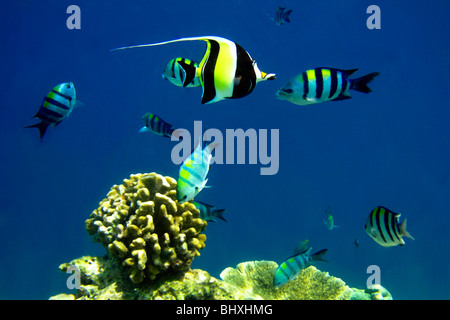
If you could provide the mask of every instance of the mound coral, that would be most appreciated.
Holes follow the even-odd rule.
[[[272,261],[253,261],[238,264],[236,268],[227,268],[219,275],[224,281],[245,290],[254,295],[259,295],[265,299],[286,300],[343,300],[350,299],[353,292],[341,279],[331,276],[327,272],[323,272],[312,266],[302,270],[298,277],[291,281],[281,288],[274,288],[273,283],[273,278],[278,265]]]
[[[298,277],[281,288],[275,288],[272,283],[274,274],[278,264],[272,261],[253,261],[240,263],[236,268],[226,268],[220,275],[223,280],[216,279],[203,270],[195,269],[187,271],[183,277],[152,283],[146,283],[137,287],[124,275],[122,266],[114,259],[106,255],[102,257],[94,257],[86,256],[60,265],[59,269],[66,273],[70,266],[75,266],[80,272],[80,288],[73,294],[59,294],[49,298],[53,300],[71,299],[84,300],[102,300],[106,299],[121,300],[219,300],[310,299],[336,299],[369,300],[392,299],[388,291],[380,286],[364,290],[349,287],[340,279],[334,277],[311,266],[302,271]]]
[[[98,209],[94,210],[86,221],[86,228],[89,234],[94,236],[94,240],[102,243],[107,249],[110,255],[121,261],[122,265],[128,269],[129,277],[133,283],[141,283],[146,279],[153,281],[164,275],[176,275],[183,274],[188,271],[194,257],[200,255],[198,250],[204,248],[206,236],[200,232],[205,230],[207,222],[200,219],[198,209],[190,202],[179,204],[176,198],[176,180],[170,177],[165,177],[156,173],[148,174],[132,174],[129,179],[124,179],[122,184],[113,186],[105,199],[100,202]]]

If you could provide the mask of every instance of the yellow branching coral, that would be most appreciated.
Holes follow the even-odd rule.
[[[159,275],[184,273],[188,270],[194,257],[200,255],[199,250],[205,246],[206,236],[200,232],[205,230],[207,223],[200,218],[198,209],[190,202],[179,204],[176,198],[176,187],[177,183],[175,179],[154,173],[148,174],[132,174],[129,179],[124,179],[123,184],[113,186],[105,199],[100,202],[99,208],[93,211],[90,218],[86,220],[86,228],[90,235],[94,235],[94,240],[101,242],[108,250],[110,255],[121,260],[123,265],[129,269],[129,277],[135,283],[141,283],[144,279],[155,280]]]

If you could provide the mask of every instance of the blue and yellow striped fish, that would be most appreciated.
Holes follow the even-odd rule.
[[[225,209],[215,209],[215,207],[211,205],[198,201],[194,201],[193,203],[200,212],[200,218],[208,222],[215,222],[218,220],[215,218],[218,218],[226,222],[228,221],[222,216],[225,211]]]
[[[399,245],[404,247],[405,243],[402,237],[405,236],[414,240],[414,238],[410,235],[406,229],[406,218],[400,225],[399,220],[401,215],[381,206],[378,206],[372,210],[367,219],[365,226],[365,230],[367,234],[379,244],[385,247],[390,247]]]
[[[199,140],[197,146],[191,154],[185,159],[180,168],[178,181],[177,182],[177,199],[179,203],[183,203],[192,200],[205,186],[207,182],[206,178],[211,160],[212,156],[211,151],[219,144],[216,142],[211,143],[202,150],[201,140]]]
[[[196,87],[200,86],[200,79],[197,74],[198,64],[191,60],[180,57],[170,61],[167,65],[162,76],[165,79],[169,80],[173,84],[180,87]]]
[[[306,105],[319,103],[329,101],[338,101],[352,98],[348,90],[353,90],[365,93],[370,93],[371,89],[366,85],[379,75],[378,71],[359,78],[349,80],[349,76],[356,72],[359,69],[346,70],[342,70],[331,68],[314,68],[306,71],[290,79],[288,83],[277,91],[276,98],[281,100],[285,100],[298,105]]]
[[[273,283],[274,287],[278,288],[283,286],[290,281],[297,277],[303,269],[311,265],[316,261],[327,261],[322,258],[324,254],[329,250],[327,249],[323,249],[311,255],[311,247],[299,253],[297,249],[295,255],[289,258],[280,264],[277,269],[274,276]]]
[[[133,48],[155,46],[184,41],[197,41],[199,40],[207,42],[207,49],[197,69],[197,75],[200,79],[201,86],[203,90],[202,97],[202,104],[212,103],[227,99],[233,99],[245,97],[253,91],[257,83],[261,81],[275,79],[275,74],[260,71],[255,61],[251,57],[249,53],[236,43],[225,38],[214,36],[205,36],[201,37],[196,37],[182,38],[163,42],[148,44],[124,47],[113,49],[111,51]]]
[[[63,120],[69,116],[76,104],[76,93],[74,84],[71,82],[66,83],[62,83],[56,86],[47,94],[42,103],[39,110],[32,118],[38,118],[41,122],[24,128],[38,128],[40,133],[40,138],[42,139],[46,132],[48,126],[56,126]]]
[[[170,138],[174,133],[175,130],[172,128],[173,126],[162,119],[158,116],[154,114],[150,113],[146,113],[142,118],[144,122],[145,125],[138,131],[142,133],[145,132],[151,132],[157,135]],[[180,136],[175,134],[175,136],[180,137]]]

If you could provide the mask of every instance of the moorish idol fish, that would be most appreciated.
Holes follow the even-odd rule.
[[[284,24],[284,22],[290,23],[290,19],[289,16],[292,12],[292,9],[285,11],[286,8],[282,7],[278,7],[276,11],[275,18],[276,19],[274,19],[277,26]]]
[[[325,211],[326,215],[326,220],[325,218],[324,223],[327,229],[330,230],[334,230],[332,229],[336,228],[340,227],[334,224],[334,219],[331,213],[331,208],[329,205]]]
[[[150,113],[146,113],[142,118],[144,122],[144,127],[143,127],[138,131],[142,133],[145,132],[151,132],[158,135],[171,138],[170,137],[173,135],[179,137],[181,136],[175,134],[174,131],[173,126],[162,119],[158,116],[154,114]]]
[[[48,126],[56,126],[63,120],[68,117],[77,103],[76,98],[76,93],[74,84],[72,82],[62,83],[54,87],[46,96],[43,101],[38,112],[32,118],[38,118],[41,122],[24,128],[38,128],[40,133],[40,138],[42,139],[47,130]]]
[[[405,236],[414,240],[414,238],[410,235],[406,229],[406,218],[400,225],[399,220],[401,215],[381,206],[378,206],[372,210],[367,219],[365,226],[365,230],[367,234],[379,244],[385,247],[390,247],[399,245],[404,247],[405,243],[402,237]]]
[[[379,75],[378,71],[359,78],[349,80],[349,76],[356,72],[359,69],[347,70],[342,70],[331,68],[314,68],[306,71],[290,79],[288,83],[277,91],[276,98],[281,100],[285,100],[298,105],[303,105],[314,104],[329,101],[335,101],[348,99],[352,98],[348,90],[353,90],[365,93],[371,92],[371,89],[366,85]]]
[[[224,211],[225,213],[225,209],[215,209],[215,207],[211,205],[198,201],[194,201],[193,203],[195,206],[200,212],[200,218],[208,222],[215,222],[218,220],[215,218],[218,218],[226,222],[227,222],[225,218],[223,216]]]
[[[278,288],[283,286],[290,281],[296,278],[304,268],[308,267],[316,261],[327,261],[322,258],[324,254],[329,250],[327,249],[323,249],[313,254],[311,254],[312,247],[308,248],[306,247],[307,241],[302,243],[297,247],[293,256],[287,259],[279,265],[276,271],[274,276],[273,283],[274,287]]]
[[[168,80],[173,84],[177,86],[184,87],[196,87],[200,86],[200,79],[197,75],[198,64],[191,60],[180,57],[179,58],[173,59],[167,64],[162,77]]]
[[[246,51],[238,44],[225,38],[214,36],[205,36],[201,37],[196,37],[182,38],[163,42],[116,48],[110,51],[114,51],[132,48],[155,46],[184,41],[194,41],[199,40],[207,42],[207,49],[197,69],[197,75],[200,79],[200,83],[203,90],[202,97],[202,104],[212,103],[227,99],[241,98],[246,96],[251,93],[259,81],[270,80],[275,79],[275,74],[271,73],[265,73],[259,70],[256,61],[251,58],[250,54]]]
[[[207,182],[206,178],[211,160],[212,156],[212,150],[220,143],[216,142],[213,142],[208,145],[202,150],[202,144],[200,138],[196,147],[192,153],[185,159],[180,167],[179,176],[177,183],[177,199],[179,203],[183,203],[192,200],[205,186]]]

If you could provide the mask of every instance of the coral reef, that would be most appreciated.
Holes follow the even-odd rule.
[[[253,262],[246,262],[238,264],[236,268],[228,268],[223,271],[220,276],[224,281],[244,289],[265,299],[286,300],[343,300],[350,299],[353,292],[341,279],[331,276],[326,272],[322,272],[313,266],[306,268],[294,279],[279,289],[273,287],[273,280],[275,272],[278,266],[275,262],[269,261],[255,261]]]
[[[255,261],[239,263],[236,268],[227,268],[220,273],[221,280],[214,278],[206,271],[190,268],[193,259],[205,245],[206,236],[200,232],[205,230],[207,223],[201,219],[199,210],[190,202],[179,204],[176,198],[177,180],[154,173],[148,174],[133,174],[120,185],[114,185],[105,199],[100,202],[98,209],[94,210],[86,221],[86,228],[89,234],[106,248],[108,254],[102,257],[93,257],[87,256],[59,265],[62,272],[75,272],[77,287],[75,294],[61,294],[51,297],[52,300],[66,300],[70,299],[87,300],[111,299],[116,300],[146,299],[151,300],[251,300],[273,299],[298,300],[302,299],[367,300],[393,299],[388,291],[380,286],[374,286],[366,290],[351,289],[341,279],[334,277],[311,266],[303,270],[296,278],[280,288],[273,287],[273,280],[278,264],[272,261]]]
[[[94,210],[86,221],[86,228],[89,234],[94,236],[94,240],[100,242],[107,248],[110,255],[120,261],[128,270],[129,277],[133,283],[140,283],[145,280],[154,281],[161,277],[182,274],[188,271],[194,257],[200,255],[199,250],[205,246],[206,236],[200,232],[205,230],[207,223],[200,218],[198,209],[191,203],[187,202],[180,205],[176,199],[176,180],[170,177],[165,177],[156,173],[148,174],[132,174],[129,179],[124,179],[123,184],[113,186],[105,199],[100,202],[98,209]]]
[[[298,277],[281,288],[274,288],[272,283],[277,264],[271,261],[254,261],[241,263],[235,268],[226,268],[221,274],[222,281],[211,276],[208,272],[198,269],[190,270],[176,278],[167,279],[159,281],[142,283],[138,286],[129,281],[124,271],[126,267],[116,262],[118,261],[107,255],[103,257],[91,257],[87,256],[62,264],[59,268],[65,273],[70,266],[76,266],[82,275],[80,279],[81,285],[75,294],[61,294],[51,297],[52,300],[65,300],[69,299],[88,300],[112,299],[117,300],[143,299],[154,300],[245,300],[280,299],[334,299],[371,300],[392,299],[388,291],[380,286],[374,287],[366,290],[350,289],[341,279],[330,276],[327,272],[323,272],[311,266],[303,270]]]

